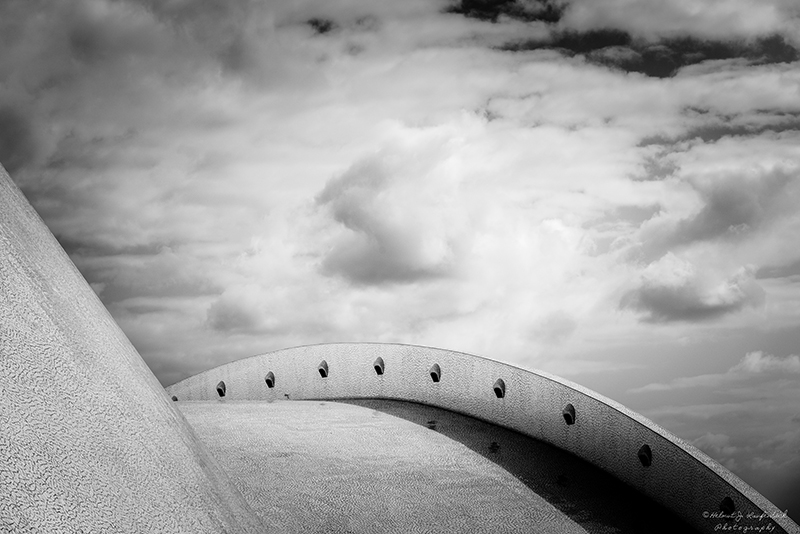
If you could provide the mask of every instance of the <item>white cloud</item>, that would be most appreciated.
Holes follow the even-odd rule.
[[[187,329],[208,327],[202,349],[225,345],[227,335],[254,338],[246,350],[257,351],[259,335],[264,344],[355,337],[449,344],[518,361],[575,354],[599,343],[634,343],[657,335],[616,306],[633,279],[647,284],[648,295],[669,292],[657,307],[662,318],[699,310],[718,324],[753,320],[748,305],[758,303],[758,288],[747,265],[788,262],[793,234],[792,188],[780,191],[787,198],[783,212],[766,203],[752,220],[769,230],[769,238],[722,242],[714,231],[673,254],[693,272],[665,286],[656,267],[631,261],[631,250],[653,238],[645,231],[658,223],[671,230],[682,221],[716,221],[727,190],[701,181],[713,172],[765,160],[791,163],[800,157],[792,140],[761,136],[663,146],[636,146],[646,136],[677,136],[725,114],[765,123],[761,109],[768,106],[772,120],[796,107],[796,74],[790,65],[750,68],[727,64],[665,80],[613,71],[550,51],[514,54],[488,48],[516,38],[546,35],[543,25],[504,21],[496,25],[438,12],[443,5],[424,1],[381,4],[354,2],[118,2],[79,0],[61,4],[38,3],[36,18],[18,2],[4,7],[3,20],[18,28],[0,57],[5,84],[0,97],[30,135],[16,177],[108,304],[120,311],[136,297],[163,295],[165,308],[185,305]],[[669,180],[639,181],[651,156],[675,166]],[[154,313],[152,303],[129,309],[122,323],[155,329],[156,321],[134,321],[135,312]],[[313,17],[332,21],[332,31],[317,35],[307,21]],[[164,339],[159,355],[184,354],[177,340]],[[764,177],[758,173],[733,191],[741,194]],[[625,216],[625,209],[651,213],[644,220]],[[293,310],[270,320],[270,309]],[[687,107],[710,109],[689,117]],[[308,309],[326,310],[310,320]]]
[[[760,373],[769,372],[794,373],[800,373],[800,356],[793,355],[783,358],[768,354],[761,351],[755,351],[747,354],[744,359],[730,370],[731,373]]]
[[[745,382],[763,374],[769,374],[773,378],[782,378],[787,374],[791,375],[796,374],[800,375],[800,356],[794,355],[779,357],[759,351],[754,351],[746,354],[741,361],[723,373],[698,375],[689,377],[680,377],[666,383],[652,383],[642,387],[632,389],[631,392],[637,392],[668,391],[672,390],[698,387],[714,389],[724,387],[739,382]]]
[[[698,272],[692,263],[681,259],[669,252],[660,259],[647,266],[642,273],[640,282],[637,287],[624,295],[620,302],[621,307],[645,313],[645,321],[654,322],[687,321],[707,320],[737,311],[746,306],[757,306],[764,302],[764,290],[754,281],[754,273],[752,267],[743,267],[723,279],[713,273]]]
[[[357,163],[340,176],[329,182],[317,197],[317,202],[321,207],[329,209],[333,219],[348,230],[336,238],[323,263],[324,272],[339,274],[357,283],[378,284],[385,282],[411,282],[432,277],[449,276],[456,272],[469,247],[470,218],[476,215],[472,203],[461,191],[461,171],[455,148],[457,131],[422,131],[410,146],[397,149],[390,148]]]
[[[583,30],[598,28],[616,28],[626,30],[636,35],[649,38],[682,35],[691,35],[703,38],[747,38],[766,34],[788,32],[793,28],[792,20],[797,14],[797,9],[790,2],[781,0],[766,0],[755,4],[745,0],[673,0],[669,1],[649,0],[572,0],[562,23],[566,27]]]

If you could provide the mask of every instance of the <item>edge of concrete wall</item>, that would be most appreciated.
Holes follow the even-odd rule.
[[[634,411],[585,387],[545,372],[528,370],[482,357],[437,348],[391,343],[329,343],[283,349],[231,362],[188,378],[166,388],[168,393],[181,401],[204,400],[255,400],[266,401],[319,399],[374,398],[402,400],[432,405],[500,425],[559,447],[603,469],[678,515],[700,532],[716,532],[719,524],[756,530],[799,534],[800,528],[767,499],[704,453]],[[569,403],[574,410],[574,424],[567,424],[563,413]],[[433,365],[438,365],[440,377],[436,383],[430,375]],[[498,379],[502,379],[502,398],[495,391]],[[267,385],[266,374],[272,373],[272,388]],[[377,362],[383,365],[379,375],[374,366]],[[224,388],[224,397],[219,396],[218,387]]]
[[[0,429],[0,532],[37,532],[142,532],[261,533],[266,529],[192,431],[182,414],[171,404],[162,387],[28,201],[0,165]]]

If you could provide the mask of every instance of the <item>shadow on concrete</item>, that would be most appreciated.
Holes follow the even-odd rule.
[[[629,486],[587,462],[559,448],[510,430],[473,418],[430,406],[408,402],[376,399],[350,399],[336,401],[368,408],[406,420],[428,428],[462,444],[503,468],[591,534],[629,533],[664,534],[697,532],[670,511],[647,498]]]

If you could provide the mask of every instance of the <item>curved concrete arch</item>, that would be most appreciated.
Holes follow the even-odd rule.
[[[408,401],[434,406],[496,424],[561,448],[606,471],[668,509],[700,532],[713,532],[720,521],[735,522],[738,526],[764,527],[773,532],[798,533],[800,529],[773,504],[725,468],[694,447],[635,412],[584,387],[545,372],[531,371],[465,353],[412,345],[369,343],[335,343],[303,346],[275,351],[225,364],[169,386],[166,391],[183,401],[220,399],[215,388],[221,380],[227,385],[225,400],[291,400],[384,399]],[[275,387],[266,387],[264,375],[272,372]],[[383,366],[379,374],[374,364],[379,358]],[[502,383],[502,396],[497,390]]]

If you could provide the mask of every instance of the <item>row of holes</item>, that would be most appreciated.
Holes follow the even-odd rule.
[[[576,412],[574,407],[570,402],[562,409],[562,414],[566,424],[571,425],[575,424],[576,420]],[[504,380],[498,377],[493,386],[493,390],[497,398],[504,398],[506,393],[506,388]],[[441,367],[436,363],[430,368],[429,373],[433,382],[438,383],[441,379]],[[373,364],[376,374],[380,376],[384,374],[385,366],[383,359],[379,357]],[[324,359],[318,366],[318,372],[322,378],[327,378],[329,371],[329,365]],[[268,388],[274,388],[276,381],[274,373],[270,370],[265,376],[265,382]],[[226,396],[226,386],[224,381],[220,381],[215,388],[220,398]],[[173,400],[176,401],[178,397],[173,396]]]
[[[643,444],[638,451],[637,455],[641,464],[645,467],[649,467],[652,463],[652,452],[651,447],[647,444]],[[574,425],[576,421],[576,411],[573,404],[567,402],[562,411],[562,415],[567,426]],[[499,377],[493,385],[493,389],[497,398],[504,398],[506,386],[503,379]],[[429,371],[432,381],[438,383],[441,379],[441,369],[438,364],[434,364]],[[374,363],[374,368],[377,375],[384,375],[385,363],[380,356]],[[322,378],[327,378],[329,371],[329,366],[324,359],[318,366],[318,372]],[[268,388],[274,388],[275,384],[275,374],[270,370],[265,376],[265,382]],[[226,386],[223,380],[216,385],[216,390],[219,397],[224,397],[226,393]],[[177,400],[177,397],[173,396],[173,400]]]
[[[645,443],[640,448],[637,453],[638,458],[642,466],[647,467],[651,466],[653,458],[651,446]],[[561,412],[567,426],[574,425],[576,421],[576,412],[573,404],[567,403]],[[735,505],[732,499],[726,496],[720,503],[720,510],[724,513],[730,515],[735,511]],[[502,399],[505,395],[505,382],[498,378],[493,387],[496,397]],[[429,371],[432,381],[437,384],[441,379],[441,369],[438,364],[434,364]],[[385,368],[383,359],[378,357],[373,366],[377,375],[383,375]],[[270,389],[275,387],[275,374],[270,370],[265,376],[265,383]],[[327,378],[329,369],[327,362],[323,360],[318,367],[321,378]],[[215,388],[220,398],[226,395],[226,386],[224,381],[220,381]],[[172,401],[178,401],[177,396],[172,396]]]
[[[637,455],[642,466],[649,467],[652,463],[652,452],[651,447],[647,444],[643,444],[638,451]],[[562,411],[562,415],[567,425],[574,425],[576,421],[576,411],[572,403],[567,403]],[[502,379],[498,379],[494,385],[494,392],[499,399],[505,397],[505,384]],[[435,382],[439,382],[441,375],[441,371],[437,363],[430,370],[431,379]],[[322,378],[326,378],[328,374],[328,366],[327,362],[323,360],[317,368]],[[265,383],[270,388],[275,387],[275,378],[274,373],[270,370],[265,377]],[[220,398],[226,396],[226,386],[224,381],[220,381],[215,388]],[[375,363],[375,370],[378,375],[382,375],[384,371],[384,363],[382,359],[378,358]],[[172,400],[177,402],[177,397],[173,395]]]
[[[506,390],[505,383],[502,378],[498,378],[493,386],[493,390],[497,398],[504,398]],[[441,378],[441,367],[437,364],[433,364],[429,371],[431,378],[434,383],[440,382]],[[384,374],[385,366],[383,359],[378,357],[373,365],[376,374],[380,376]],[[329,365],[324,359],[318,366],[318,372],[322,378],[327,378],[329,373]],[[275,374],[270,370],[265,376],[265,382],[269,389],[275,387]],[[224,381],[220,381],[215,388],[220,398],[226,395],[226,387]],[[571,418],[566,422],[573,425],[574,419],[574,409],[572,405],[568,405],[571,411]],[[173,396],[172,400],[177,402],[177,397]],[[565,411],[565,419],[568,418]]]

